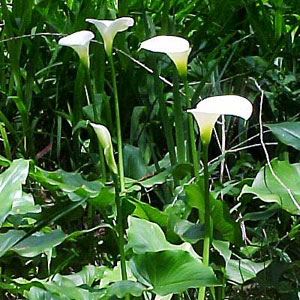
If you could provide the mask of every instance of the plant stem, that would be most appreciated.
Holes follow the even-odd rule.
[[[94,90],[92,85],[90,73],[90,69],[86,67],[86,85],[89,97],[91,100],[92,105],[93,109],[93,113],[94,117],[93,121],[97,123],[101,122],[100,121],[100,115],[98,114],[97,107],[96,99]],[[101,171],[101,175],[105,183],[106,179],[106,175],[105,162],[103,152],[103,150],[98,140],[97,138],[99,151],[100,163]]]
[[[74,86],[73,99],[73,117],[72,124],[73,130],[75,127],[81,119],[82,118],[82,114],[83,100],[85,96],[84,91],[84,84],[86,72],[85,73],[85,68],[84,63],[80,62],[77,72]],[[79,130],[77,130],[74,134],[74,138],[73,136],[74,141],[75,155],[76,166],[78,167],[78,166],[80,159],[80,147],[79,134]]]
[[[108,58],[110,65],[112,74],[113,88],[114,99],[115,109],[115,113],[117,132],[118,159],[119,175],[119,180],[116,175],[113,175],[113,178],[116,191],[116,199],[115,199],[117,210],[117,224],[119,235],[119,246],[120,254],[121,270],[122,280],[127,280],[127,276],[125,255],[124,246],[125,242],[124,237],[123,221],[121,205],[120,192],[122,196],[125,192],[125,182],[123,160],[122,143],[121,128],[120,117],[118,96],[116,80],[116,74],[114,66],[113,59],[112,55],[109,55]],[[130,300],[130,296],[126,294],[125,299]],[[119,182],[120,182],[121,191],[119,191]]]
[[[209,254],[210,244],[211,224],[210,215],[211,211],[209,195],[209,183],[208,162],[208,152],[209,144],[207,143],[203,143],[203,154],[204,176],[204,199],[205,205],[204,226],[204,235],[203,256],[203,263],[205,266],[209,266]],[[204,300],[205,296],[205,291],[206,289],[207,288],[203,287],[199,289],[198,299],[200,300]]]
[[[117,224],[119,239],[119,248],[120,254],[121,270],[122,280],[127,280],[126,264],[124,246],[125,242],[124,237],[123,222],[121,204],[120,194],[119,187],[119,181],[116,175],[113,175],[113,179],[115,187],[115,199],[117,210]]]
[[[90,100],[91,100],[93,111],[94,119],[93,121],[97,123],[99,122],[100,117],[98,114],[97,110],[97,106],[95,94],[92,86],[90,72],[88,68],[85,68],[86,74],[86,86]]]
[[[199,162],[197,152],[195,135],[194,130],[193,116],[190,114],[188,114],[188,124],[189,130],[190,144],[192,155],[192,161],[194,169],[194,175],[196,178],[197,181],[200,178],[199,173],[200,168],[199,167]],[[186,97],[186,101],[187,109],[190,109],[191,107],[191,100],[189,96],[189,88],[187,78],[188,77],[184,76],[183,79],[185,90]]]
[[[154,72],[155,89],[158,94],[159,108],[162,122],[168,148],[170,160],[172,166],[176,165],[176,158],[175,149],[172,130],[171,124],[168,115],[167,109],[161,84],[158,73],[157,66],[154,66],[153,70]]]
[[[125,185],[124,168],[123,161],[122,144],[121,127],[120,118],[119,105],[117,88],[116,79],[116,74],[114,66],[112,54],[108,58],[110,65],[112,74],[113,88],[114,99],[115,109],[116,126],[117,130],[117,137],[118,155],[118,159],[119,173],[120,181],[121,193],[122,195],[125,191]]]
[[[176,139],[177,151],[177,155],[178,163],[184,163],[185,161],[185,152],[184,135],[184,131],[183,114],[181,100],[179,92],[178,72],[175,70],[174,75],[174,81],[173,79],[174,85],[173,91],[174,97],[174,103],[175,125],[175,131]]]

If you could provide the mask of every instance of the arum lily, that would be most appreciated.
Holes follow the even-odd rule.
[[[80,59],[87,68],[89,68],[89,47],[90,41],[94,38],[94,34],[90,31],[85,30],[77,32],[76,32],[65,37],[60,39],[58,43],[59,43],[59,45],[72,47],[77,53],[79,55]]]
[[[220,115],[232,115],[240,117],[248,120],[252,113],[252,104],[245,98],[239,96],[231,95],[227,95],[223,96],[210,97],[205,99],[200,102],[194,110],[193,108],[187,111],[193,114],[197,122],[200,129],[201,140],[205,144],[209,144],[211,137],[212,131],[215,124]]]
[[[185,77],[187,73],[187,67],[188,57],[190,53],[191,49],[189,43],[186,39],[180,37],[174,36],[157,36],[152,38],[141,43],[140,48],[148,50],[154,52],[166,53],[175,64],[180,76]]]
[[[220,115],[232,115],[240,117],[248,120],[252,113],[252,104],[245,98],[233,95],[226,95],[224,96],[209,97],[200,102],[195,109],[188,110],[188,112],[192,113],[198,124],[200,130],[200,134],[203,146],[203,155],[204,177],[204,204],[205,208],[204,219],[204,228],[205,226],[204,234],[203,257],[203,264],[207,266],[209,265],[210,236],[212,231],[211,228],[211,216],[210,218],[211,211],[209,191],[208,155],[208,149],[213,128]],[[199,289],[198,300],[205,300],[205,287]]]
[[[130,27],[134,25],[134,21],[132,18],[128,17],[123,17],[115,20],[104,20],[90,19],[86,19],[86,21],[95,25],[103,38],[105,50],[108,56],[112,56],[112,50],[113,42],[115,35],[119,32],[125,31],[126,30]]]
[[[110,169],[113,174],[112,175],[115,187],[115,199],[117,211],[117,221],[118,227],[119,243],[119,247],[121,259],[121,265],[122,279],[127,281],[126,263],[125,259],[124,244],[124,236],[123,221],[121,205],[121,200],[119,194],[119,189],[117,175],[118,175],[118,171],[115,160],[113,154],[113,150],[110,132],[108,130],[105,126],[98,124],[90,123],[96,133],[99,142],[101,146],[104,150],[104,154],[106,162]],[[130,299],[127,296],[126,299]]]
[[[119,166],[119,170],[121,189],[121,193],[124,193],[125,189],[125,183],[122,148],[122,144],[121,129],[119,107],[118,94],[117,89],[116,78],[116,74],[113,62],[112,51],[112,47],[114,38],[117,33],[124,31],[134,24],[134,20],[129,17],[124,17],[114,20],[106,20],[86,19],[86,21],[96,25],[97,28],[102,36],[104,43],[105,50],[108,56],[108,58],[111,68],[112,73],[113,89],[115,108],[116,121],[117,133]]]
[[[94,130],[97,136],[99,142],[104,151],[104,154],[106,162],[109,168],[112,172],[113,174],[117,175],[118,173],[116,163],[113,154],[113,149],[110,132],[108,130],[105,126],[98,124],[90,123]]]
[[[188,57],[191,51],[191,49],[188,41],[183,38],[175,36],[157,36],[152,38],[141,43],[140,48],[148,50],[154,52],[158,52],[167,54],[174,63],[180,76],[182,77],[185,86],[186,102],[187,108],[191,108],[191,101],[189,97],[189,90],[187,78],[187,69]],[[177,123],[175,128],[176,132],[177,145],[179,157],[179,161],[181,162],[182,151],[181,148],[183,131],[182,116],[182,110],[180,100],[181,99],[177,96],[175,100],[179,103],[175,104],[175,122]],[[194,168],[194,173],[197,178],[199,177],[199,164],[195,140],[193,123],[192,116],[189,116],[188,119],[189,133],[190,145],[192,156],[192,161]]]

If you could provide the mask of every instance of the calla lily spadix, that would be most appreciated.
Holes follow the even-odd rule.
[[[193,114],[197,122],[200,129],[200,133],[201,139],[204,144],[209,144],[213,128],[219,116],[224,115],[231,115],[240,117],[246,120],[250,118],[253,109],[252,105],[250,101],[243,97],[238,96],[234,95],[226,95],[222,96],[209,97],[205,99],[198,103],[197,107],[195,109],[191,109],[187,111]]]
[[[113,42],[115,35],[119,32],[125,31],[126,30],[130,27],[134,25],[134,21],[132,18],[128,17],[122,17],[115,20],[104,20],[90,19],[86,19],[86,21],[95,25],[103,38],[105,50],[108,56],[112,56],[112,50]]]
[[[110,132],[109,131],[105,126],[100,124],[90,123],[90,124],[93,128],[97,136],[98,140],[100,144],[103,149],[105,158],[107,164],[110,169],[115,175],[118,174],[117,166],[115,161],[113,153],[113,149]]]
[[[154,52],[166,53],[175,64],[180,75],[181,76],[186,76],[187,72],[187,67],[188,57],[190,53],[191,49],[189,43],[186,39],[180,37],[174,36],[157,36],[152,38],[141,43],[140,48],[148,50]]]
[[[58,43],[59,45],[72,47],[77,53],[79,55],[80,59],[87,68],[89,68],[89,47],[90,41],[94,38],[94,34],[90,31],[84,30],[83,31],[79,31],[69,35],[60,39]]]

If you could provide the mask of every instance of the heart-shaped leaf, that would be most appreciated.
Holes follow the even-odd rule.
[[[134,255],[130,262],[131,269],[136,278],[143,284],[152,288],[154,293],[163,296],[173,293],[176,294],[181,293],[190,288],[196,288],[204,286],[215,286],[219,284],[213,271],[210,267],[204,266],[199,259],[197,259],[187,252],[182,250],[165,250],[167,251],[153,252],[149,252],[138,255]]]

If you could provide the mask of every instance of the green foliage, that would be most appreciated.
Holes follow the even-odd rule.
[[[300,150],[300,137],[299,133],[300,129],[300,123],[298,122],[284,122],[286,123],[269,124],[265,124],[272,132],[277,138],[279,141],[298,150]]]
[[[132,271],[139,281],[147,286],[153,287],[154,294],[155,293],[162,296],[172,293],[180,293],[191,287],[212,286],[220,285],[219,284],[211,268],[205,266],[197,259],[193,257],[187,252],[180,250],[164,250],[166,251],[154,252],[147,252],[144,254],[134,256],[130,262]]]
[[[271,165],[272,165],[273,170],[278,178],[275,178],[271,172],[270,167],[266,166],[261,169],[257,175],[251,187],[245,185],[241,194],[250,193],[255,195],[263,201],[271,203],[276,203],[284,210],[292,214],[300,214],[299,208],[300,206],[299,189],[300,185],[299,176],[299,172],[300,164],[290,164],[286,161],[273,160]]]
[[[299,98],[300,2],[279,0],[169,1],[37,0],[0,0],[0,97],[0,299],[96,299],[113,300],[118,298],[145,299],[166,299],[158,296],[178,294],[181,299],[196,299],[199,287],[208,285],[211,298],[218,299],[258,299],[298,299],[300,278],[299,169]],[[202,169],[198,181],[194,179],[190,138],[186,111],[190,99],[193,106],[203,98],[223,94],[235,94],[247,97],[254,105],[254,114],[247,125],[233,117],[227,117],[216,125],[209,151],[211,219],[211,255],[209,268],[201,263],[204,235],[204,190]],[[115,36],[113,56],[119,99],[126,193],[119,193],[116,179],[105,163],[105,157],[89,122],[106,125],[112,137],[111,158],[117,157],[117,134],[112,74],[99,33],[86,22],[85,18],[114,19],[122,16],[134,17],[135,26]],[[140,42],[156,35],[177,35],[188,39],[192,50],[189,57],[187,90],[177,76],[172,61],[165,55],[139,51]],[[90,46],[91,71],[87,74],[80,64],[77,54],[70,48],[58,46],[58,38],[80,30],[93,30],[97,36]],[[120,235],[124,227],[127,280],[122,280]],[[264,125],[270,132],[262,132],[270,158],[272,170],[268,166],[265,153],[261,149],[259,134]],[[204,158],[196,127],[194,134],[199,159]],[[261,92],[258,86],[263,90],[262,124],[259,124]],[[185,144],[177,146],[178,133]],[[118,209],[124,214],[121,220]]]

